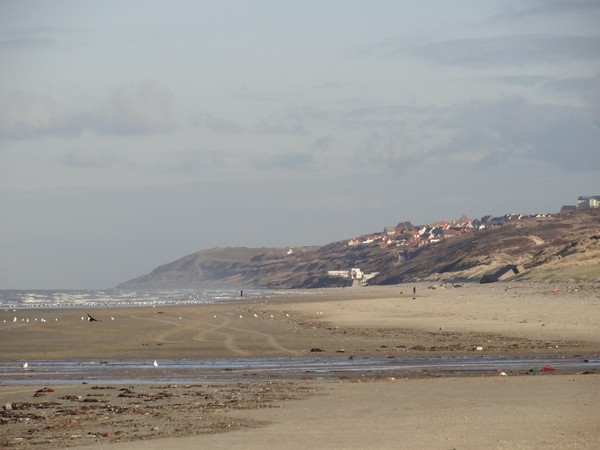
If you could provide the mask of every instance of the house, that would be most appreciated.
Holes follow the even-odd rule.
[[[464,214],[457,220],[458,224],[464,225],[471,222],[469,218],[465,215]]]
[[[496,226],[500,226],[505,224],[506,222],[506,218],[504,217],[493,217],[491,220],[491,225]]]
[[[350,271],[350,275],[352,279],[356,279],[359,280],[363,278],[364,274],[361,270],[360,268],[352,268]]]
[[[396,234],[397,230],[396,231],[396,227],[393,227],[389,226],[384,228],[384,234],[388,235],[392,235],[392,236]]]
[[[591,209],[600,208],[600,196],[579,196],[578,199],[577,209],[581,210],[586,209]]]
[[[328,270],[328,275],[331,276],[345,278],[350,278],[350,272],[347,270],[330,270],[329,272]]]
[[[577,206],[573,205],[563,205],[560,210],[560,212],[576,211],[577,210]]]
[[[452,228],[451,229],[445,230],[444,231],[443,235],[445,238],[454,237],[459,235],[463,233],[459,230]]]

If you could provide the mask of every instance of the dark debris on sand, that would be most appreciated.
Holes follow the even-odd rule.
[[[108,443],[216,433],[265,425],[260,422],[235,417],[228,413],[235,410],[277,407],[276,402],[305,398],[313,394],[317,388],[299,384],[279,382],[243,383],[231,385],[181,385],[92,386],[87,385],[43,390],[46,401],[16,402],[4,405],[0,413],[0,445],[2,449],[26,446],[30,448],[64,448],[72,446],[99,443]]]

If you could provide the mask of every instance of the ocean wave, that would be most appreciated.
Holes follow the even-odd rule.
[[[113,307],[156,306],[165,305],[187,305],[228,302],[240,299],[240,290],[222,289],[192,290],[130,291],[116,290],[0,290],[0,309],[50,308],[90,308]],[[278,297],[302,297],[308,292],[296,290],[271,290],[249,289],[244,291],[244,299],[266,299]]]

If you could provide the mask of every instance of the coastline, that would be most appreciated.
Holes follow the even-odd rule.
[[[428,284],[317,290],[313,296],[298,298],[250,298],[222,303],[176,306],[69,309],[0,311],[0,342],[6,343],[0,351],[0,361],[42,359],[115,359],[218,358],[280,356],[293,357],[308,355],[315,346],[323,350],[322,356],[336,355],[340,349],[357,356],[400,355],[404,353],[435,354],[469,354],[480,345],[484,353],[513,354],[564,354],[600,351],[600,284],[558,286],[554,284],[496,284],[491,285],[467,284],[461,287]],[[88,313],[98,321],[85,321]],[[414,285],[417,290],[416,295],[411,294]],[[37,319],[46,316],[47,323]]]
[[[549,444],[566,448],[596,448],[600,442],[598,404],[600,377],[597,373],[578,374],[558,371],[526,376],[499,376],[495,371],[483,376],[444,376],[440,373],[423,373],[408,377],[342,377],[333,381],[300,380],[292,383],[271,381],[214,385],[206,381],[183,386],[136,384],[129,386],[81,384],[46,386],[53,391],[34,398],[43,385],[0,386],[0,404],[31,404],[28,410],[3,411],[3,420],[23,413],[39,416],[56,442],[36,445],[34,436],[43,434],[37,421],[4,423],[11,432],[0,446],[10,448],[26,443],[38,448],[85,448],[136,449],[136,440],[144,440],[145,449],[171,445],[178,448],[264,448],[269,439],[281,439],[285,431],[290,437],[279,448],[426,448],[481,448],[527,448]],[[307,357],[318,347],[320,357],[376,357],[483,355],[533,355],[548,356],[600,354],[600,285],[505,283],[458,286],[423,283],[414,285],[320,290],[308,298],[254,299],[209,305],[92,309],[51,309],[58,321],[41,323],[32,319],[45,310],[18,310],[31,319],[29,323],[0,323],[0,361],[34,361],[38,359],[143,359]],[[175,418],[167,415],[169,401],[189,407]],[[0,320],[14,316],[14,311],[1,311]],[[81,320],[89,311],[98,321]],[[67,412],[79,409],[80,420]],[[119,420],[137,420],[135,427]],[[118,397],[129,388],[132,396]],[[136,408],[149,414],[136,416]],[[39,404],[56,403],[44,409]]]

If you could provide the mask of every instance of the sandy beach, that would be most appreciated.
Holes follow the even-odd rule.
[[[143,439],[144,448],[171,446],[175,448],[467,448],[598,448],[600,444],[600,376],[594,370],[583,373],[542,372],[531,375],[516,373],[459,377],[430,373],[404,377],[386,376],[319,381],[309,378],[292,382],[259,382],[228,385],[194,384],[168,386],[67,384],[56,386],[28,385],[25,369],[19,385],[0,385],[0,405],[12,405],[2,411],[0,447],[10,448],[28,445],[33,448],[88,448],[135,449]],[[600,354],[600,285],[537,284],[447,285],[429,284],[322,290],[306,297],[281,299],[248,298],[234,303],[209,305],[79,310],[64,309],[46,310],[30,309],[0,312],[0,361],[33,361],[42,359],[143,360],[202,358],[306,357],[318,350],[320,356],[367,356],[400,357],[404,355],[499,355],[582,356]],[[89,312],[97,321],[83,320]]]

